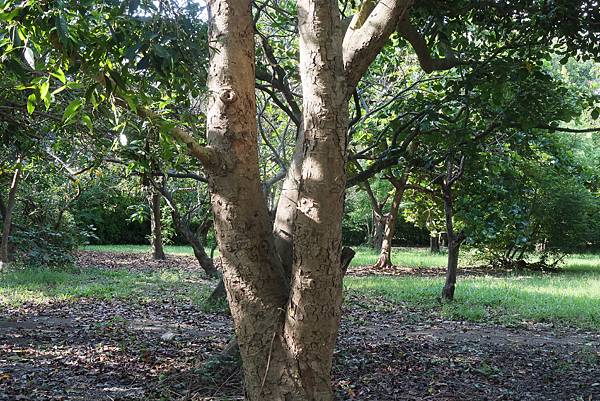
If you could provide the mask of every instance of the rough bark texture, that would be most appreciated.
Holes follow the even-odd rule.
[[[250,0],[214,0],[209,2],[210,31],[209,36],[211,50],[208,85],[210,95],[207,110],[208,142],[221,158],[220,164],[209,173],[216,235],[219,244],[224,282],[243,361],[246,395],[248,401],[299,399],[300,391],[293,373],[294,368],[282,339],[283,311],[287,301],[287,284],[274,246],[271,223],[260,183],[258,164],[256,113],[254,86],[254,35]]]
[[[352,252],[341,252],[341,225],[345,184],[346,132],[348,125],[348,87],[354,85],[376,55],[397,22],[397,11],[385,13],[383,8],[376,8],[379,23],[388,18],[383,25],[365,24],[371,33],[386,27],[373,41],[366,33],[355,38],[361,42],[355,55],[350,50],[348,61],[361,56],[361,69],[352,81],[348,81],[344,65],[343,39],[337,0],[298,0],[298,24],[300,35],[300,72],[302,80],[303,116],[292,165],[273,228],[260,184],[258,165],[256,111],[254,88],[254,31],[249,0],[210,0],[209,5],[209,37],[211,53],[208,80],[209,97],[207,114],[208,144],[202,153],[211,155],[209,162],[202,162],[209,170],[216,235],[220,246],[223,276],[244,367],[246,399],[253,401],[329,401],[333,399],[330,377],[333,352],[339,324],[343,270],[349,263]]]
[[[342,272],[340,268],[341,252],[341,224],[345,185],[346,131],[348,124],[348,116],[342,53],[342,32],[337,1],[298,0],[298,23],[300,35],[300,71],[303,92],[304,152],[295,221],[291,293],[285,317],[284,338],[299,369],[300,379],[307,400],[333,400],[330,376],[332,357],[340,317]]]
[[[340,86],[345,102],[349,98],[358,83],[384,45],[391,33],[395,30],[400,18],[412,4],[412,0],[385,0],[380,2],[371,10],[363,23],[353,26],[346,30],[341,46],[343,55],[343,70],[335,79],[345,82]],[[305,127],[301,123],[297,137],[294,155],[283,185],[277,209],[274,226],[275,240],[276,247],[284,268],[288,274],[290,274],[293,258],[293,247],[296,210],[298,204],[300,179],[304,160],[304,135]],[[321,33],[316,33],[312,36],[322,36]]]
[[[400,205],[402,201],[403,195],[406,187],[407,177],[405,174],[400,180],[395,179],[393,183],[395,190],[390,211],[385,217],[385,225],[383,239],[381,245],[379,258],[375,265],[378,268],[388,268],[394,266],[391,258],[392,242],[395,233]]]
[[[18,166],[15,170],[9,191],[4,213],[2,235],[0,246],[0,270],[10,261],[9,248],[9,241],[12,224],[12,219],[14,208],[16,201],[16,193],[21,175],[21,171]]]
[[[148,201],[151,211],[150,215],[151,219],[151,244],[153,259],[158,260],[162,260],[166,259],[163,247],[162,232],[162,220],[160,204],[161,196],[159,192],[154,187],[148,186]]]

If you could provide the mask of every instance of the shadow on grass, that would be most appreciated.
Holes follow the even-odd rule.
[[[214,305],[206,301],[216,281],[210,282],[196,273],[185,271],[161,271],[133,272],[122,269],[113,270],[96,268],[89,268],[81,271],[71,270],[64,271],[39,268],[24,268],[0,273],[0,304],[18,306],[26,302],[43,303],[53,300],[65,300],[83,297],[102,299],[122,298],[146,300],[177,299],[188,300],[197,305],[204,305],[212,311],[224,307],[221,303]]]

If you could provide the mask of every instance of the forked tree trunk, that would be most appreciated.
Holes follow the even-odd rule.
[[[150,207],[151,233],[151,241],[152,255],[154,260],[162,260],[166,259],[163,247],[162,232],[162,220],[160,204],[161,196],[157,190],[151,186],[148,186],[148,202]]]
[[[216,233],[221,253],[223,276],[243,363],[247,401],[329,401],[333,399],[330,377],[333,351],[339,325],[343,269],[341,265],[341,222],[345,184],[346,132],[348,124],[348,87],[355,85],[397,24],[399,15],[409,4],[402,1],[383,0],[373,12],[376,22],[367,25],[350,42],[347,64],[351,77],[344,70],[340,16],[337,1],[299,0],[297,4],[300,39],[300,69],[303,98],[303,128],[299,134],[295,182],[291,190],[295,197],[275,220],[287,224],[284,240],[287,253],[276,254],[273,230],[261,189],[258,165],[256,113],[254,86],[254,32],[250,0],[210,0],[209,5],[209,38],[210,58],[208,81],[207,131],[208,148],[197,147],[187,134],[178,134],[208,168]],[[284,269],[281,262],[291,260],[291,269]]]
[[[383,240],[381,245],[379,258],[374,267],[383,269],[392,267],[393,263],[391,257],[392,243],[396,228],[400,204],[401,204],[407,181],[407,175],[405,175],[399,180],[396,179],[394,183],[395,189],[390,211],[385,220],[385,224]]]
[[[220,152],[223,162],[210,177],[215,226],[221,252],[224,279],[244,366],[247,400],[329,400],[333,398],[330,378],[331,362],[340,314],[341,292],[341,219],[345,181],[344,163],[347,114],[343,76],[341,28],[337,3],[333,0],[317,4],[307,1],[298,2],[301,63],[300,69],[303,81],[305,141],[302,150],[304,160],[299,177],[298,205],[295,209],[292,281],[288,282],[275,249],[267,207],[259,184],[254,85],[253,26],[249,0],[214,0],[209,3],[211,58],[208,83],[210,96],[207,117],[209,146]]]
[[[0,270],[10,262],[9,247],[10,232],[11,232],[13,214],[16,201],[16,195],[21,175],[20,165],[19,167],[20,160],[19,158],[11,183],[6,204],[3,213],[3,223],[2,236],[0,244]]]

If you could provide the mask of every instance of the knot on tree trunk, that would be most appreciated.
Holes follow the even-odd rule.
[[[224,89],[220,96],[221,101],[227,105],[234,103],[238,98],[238,96],[236,92],[232,89],[228,88],[229,89]]]

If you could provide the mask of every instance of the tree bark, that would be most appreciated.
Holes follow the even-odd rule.
[[[207,134],[208,146],[219,156],[219,163],[208,172],[216,235],[219,245],[224,283],[243,362],[246,396],[249,401],[268,400],[301,400],[302,389],[298,380],[297,363],[293,363],[282,335],[283,316],[288,297],[288,284],[274,246],[271,223],[261,186],[258,164],[258,140],[254,86],[254,32],[250,0],[212,0],[208,2],[210,58],[208,78]]]
[[[162,260],[166,259],[163,247],[162,232],[162,220],[160,204],[161,197],[160,194],[152,185],[147,186],[148,194],[148,203],[150,207],[151,233],[151,240],[152,256],[154,260]]]
[[[340,80],[343,98],[346,103],[356,86],[370,65],[378,54],[404,14],[412,4],[412,0],[383,0],[378,2],[368,15],[368,19],[359,25],[354,25],[347,29],[340,46],[343,54],[343,71],[335,79]],[[300,124],[298,131],[293,159],[285,179],[277,208],[274,226],[275,242],[277,250],[286,273],[290,276],[293,259],[293,247],[296,210],[298,206],[300,178],[305,155],[303,150],[305,130],[304,124]]]
[[[21,175],[20,162],[20,158],[17,162],[17,166],[13,175],[4,212],[2,235],[0,246],[0,270],[10,262],[9,247],[10,232],[11,232],[13,214],[16,201],[16,195]]]
[[[381,214],[373,211],[373,233],[371,243],[373,249],[379,251],[382,249],[382,245],[384,238],[384,233],[386,225],[386,221],[388,216],[387,214]]]
[[[408,177],[406,174],[399,180],[395,179],[393,183],[395,189],[390,211],[388,215],[386,215],[383,239],[380,250],[380,254],[378,260],[374,266],[376,268],[389,268],[394,266],[391,258],[392,242],[395,232],[399,210],[405,189]]]
[[[453,224],[453,202],[452,185],[462,176],[463,170],[464,156],[461,160],[458,173],[454,174],[453,171],[454,165],[448,155],[447,162],[447,172],[445,181],[442,185],[444,207],[447,235],[448,249],[447,270],[445,284],[442,290],[441,299],[447,301],[452,301],[454,296],[458,267],[458,262],[460,245],[463,240],[463,234],[455,232]]]
[[[331,375],[332,357],[340,319],[342,294],[341,243],[341,226],[345,188],[346,132],[348,124],[348,108],[343,64],[341,23],[337,1],[298,0],[298,24],[300,36],[300,71],[303,92],[304,154],[295,219],[292,277],[290,297],[285,316],[284,337],[299,374],[299,379],[304,393],[300,400],[332,400]]]
[[[296,148],[300,156],[295,184],[289,189],[298,196],[276,218],[276,224],[283,218],[290,229],[286,234],[286,248],[292,251],[290,281],[283,266],[289,255],[275,253],[273,229],[260,183],[258,164],[256,113],[254,86],[254,30],[249,0],[210,0],[208,5],[210,57],[208,78],[207,147],[196,146],[187,136],[180,135],[197,157],[208,159],[203,164],[208,168],[216,235],[219,244],[224,282],[242,357],[247,401],[333,401],[330,377],[334,345],[339,325],[342,283],[341,225],[345,184],[346,132],[348,125],[348,82],[345,78],[341,23],[337,1],[298,0],[298,24],[300,35],[300,70],[303,98],[303,122]],[[380,47],[361,53],[362,59],[374,58],[387,38],[372,38],[361,35],[356,38],[365,41],[364,52],[370,42]],[[387,3],[375,15],[384,19]],[[379,29],[380,24],[366,24],[370,30]],[[397,22],[391,15],[386,26]]]

